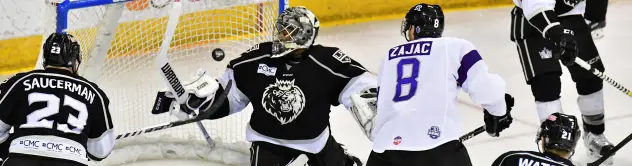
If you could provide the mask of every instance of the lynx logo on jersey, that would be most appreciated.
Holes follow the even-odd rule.
[[[268,85],[263,93],[262,101],[261,101],[264,108],[267,112],[277,118],[281,123],[283,125],[290,123],[296,119],[300,115],[303,110],[305,106],[305,96],[300,87],[294,85],[294,80],[278,80],[277,78],[276,83]]]
[[[428,134],[430,138],[435,139],[439,138],[441,133],[440,128],[436,126],[432,126],[428,131]]]
[[[417,41],[419,42],[415,42],[409,43],[392,48],[389,51],[389,60],[401,57],[420,55],[430,55],[432,45],[432,41]]]

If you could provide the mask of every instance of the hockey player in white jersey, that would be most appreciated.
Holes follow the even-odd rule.
[[[472,100],[484,108],[484,121],[487,133],[495,138],[512,123],[512,118],[509,112],[513,105],[513,98],[505,92],[505,81],[499,76],[488,72],[488,68],[475,48],[472,43],[463,39],[451,37],[442,37],[444,26],[444,15],[440,6],[421,3],[412,7],[406,15],[402,28],[402,33],[409,42],[391,48],[385,56],[378,74],[377,111],[376,123],[371,135],[373,143],[373,149],[367,162],[367,166],[406,166],[429,165],[454,166],[472,166],[467,150],[458,139],[463,133],[457,107],[457,91],[461,89],[469,94]]]
[[[583,14],[587,8],[585,0],[514,0],[515,6],[511,13],[512,19],[511,39],[517,46],[517,52],[521,62],[526,83],[530,86],[534,98],[539,119],[542,123],[550,114],[563,111],[561,101],[561,91],[562,83],[560,77],[563,73],[560,61],[566,66],[573,81],[578,95],[577,100],[579,111],[582,115],[583,129],[582,137],[590,160],[595,160],[608,153],[615,147],[605,138],[605,124],[604,115],[605,111],[603,85],[603,80],[573,62],[577,58],[581,59],[600,71],[604,71],[605,67],[591,35],[591,30],[586,23]],[[597,15],[605,15],[605,11],[599,12],[595,7],[592,11]],[[609,159],[604,164],[611,165],[613,160]]]

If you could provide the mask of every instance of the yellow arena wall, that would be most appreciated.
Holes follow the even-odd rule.
[[[333,26],[337,25],[388,19],[403,19],[403,17],[410,8],[419,3],[438,4],[445,10],[449,11],[500,6],[504,6],[513,4],[512,0],[293,0],[289,3],[293,6],[305,6],[315,13],[324,26]]]
[[[414,5],[422,2],[441,5],[446,10],[455,10],[488,7],[511,4],[512,0],[428,0],[424,1],[404,0],[290,0],[290,6],[305,6],[314,12],[321,21],[323,26],[329,26],[387,19],[401,19],[408,9]],[[221,40],[241,38],[260,33],[255,27],[259,22],[256,14],[246,15],[242,13],[256,13],[258,3],[250,5],[236,6],[226,8],[190,13],[182,16],[172,43],[171,48],[177,48],[188,47],[215,42]],[[109,57],[120,56],[141,55],[147,52],[157,52],[162,40],[165,29],[167,17],[121,23],[118,27],[109,52]],[[0,41],[0,75],[12,74],[18,72],[31,70],[35,65],[39,51],[41,47],[42,35],[18,37]],[[94,35],[91,37],[79,39],[82,44],[82,50],[85,54],[93,46]],[[97,31],[95,27],[70,31],[69,33],[78,35],[83,34],[93,34]],[[214,20],[200,24],[200,20]],[[132,27],[154,27],[147,29],[141,29]],[[230,15],[239,15],[239,19],[234,18]]]

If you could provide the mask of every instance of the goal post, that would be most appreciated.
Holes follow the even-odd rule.
[[[156,93],[160,90],[166,90],[167,86],[155,68],[154,62],[164,38],[169,17],[169,11],[174,0],[45,0],[46,16],[43,31],[45,36],[53,32],[71,33],[80,43],[83,61],[79,71],[80,75],[96,83],[110,98],[110,108],[116,134],[125,133],[154,125],[177,120],[166,113],[162,115],[152,115],[151,111]],[[238,56],[249,48],[258,43],[272,40],[275,19],[289,4],[288,0],[181,0],[182,4],[182,11],[167,52],[168,58],[175,71],[183,80],[187,80],[200,68],[204,68],[217,78],[222,74],[229,60]],[[239,165],[248,165],[248,144],[245,140],[245,130],[252,109],[250,105],[246,110],[222,119],[202,122],[217,145],[212,149],[208,146],[196,125],[187,125],[121,140],[117,140],[115,151],[105,160],[97,165],[113,165],[144,160],[155,160],[165,158],[206,160],[222,164]],[[224,61],[215,61],[210,53],[217,48],[224,50],[226,57]],[[36,68],[41,68],[41,51]]]

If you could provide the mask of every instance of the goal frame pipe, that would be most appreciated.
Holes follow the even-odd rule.
[[[65,33],[67,29],[68,23],[68,14],[70,10],[90,7],[106,5],[116,3],[120,3],[132,1],[134,0],[80,0],[76,1],[64,0],[63,2],[57,5],[57,21],[56,32],[61,33]]]
[[[68,14],[70,10],[90,7],[106,5],[116,3],[121,3],[128,2],[134,0],[81,0],[75,1],[67,0],[63,0],[63,2],[57,5],[57,21],[56,32],[61,33],[65,33],[67,29],[68,23]],[[276,14],[280,14],[289,7],[289,0],[278,0],[279,6],[278,13]]]

